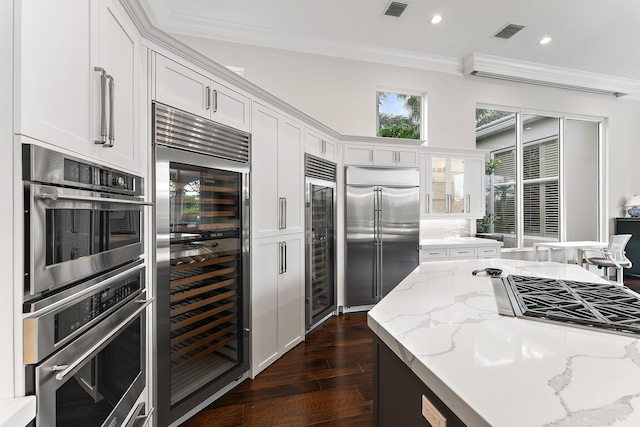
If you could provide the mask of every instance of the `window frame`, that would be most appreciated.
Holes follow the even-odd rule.
[[[418,97],[420,100],[420,127],[419,125],[420,134],[418,139],[402,138],[398,138],[409,141],[423,141],[426,143],[427,102],[426,93],[410,90],[393,88],[383,87],[377,87],[375,94],[375,136],[378,137],[378,133],[380,130],[380,105],[378,101],[378,93],[382,92]],[[379,138],[393,139],[393,137],[381,137]]]
[[[558,170],[558,241],[566,241],[567,225],[567,215],[566,202],[567,194],[565,173],[566,165],[565,129],[567,120],[573,120],[597,123],[598,132],[597,153],[598,170],[597,175],[598,186],[597,217],[597,236],[600,241],[605,241],[609,231],[605,220],[608,209],[606,156],[607,150],[606,130],[608,123],[606,117],[588,116],[569,114],[561,114],[543,111],[519,109],[487,104],[478,103],[475,108],[508,112],[515,114],[515,145],[491,151],[491,159],[494,153],[515,149],[515,182],[516,186],[515,217],[515,247],[502,250],[510,251],[532,250],[531,246],[524,246],[525,239],[524,220],[524,146],[534,143],[544,142],[544,139],[523,144],[523,117],[532,115],[557,119],[559,123],[558,142],[559,161]],[[487,211],[493,213],[494,197],[494,183],[492,177],[490,190],[489,194],[492,209]],[[508,185],[507,181],[499,185]]]

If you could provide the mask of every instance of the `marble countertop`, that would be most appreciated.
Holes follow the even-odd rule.
[[[503,242],[491,239],[487,239],[472,237],[461,237],[459,238],[427,239],[421,239],[419,243],[420,245],[420,249],[441,248],[455,248],[467,246],[472,247],[503,246]]]
[[[640,341],[633,337],[498,315],[490,277],[482,275],[472,276],[472,270],[488,267],[502,268],[505,276],[509,274],[559,278],[592,282],[604,280],[577,265],[500,259],[449,261],[423,263],[368,313],[368,325],[388,347],[468,425],[501,427],[552,426],[640,426]]]
[[[0,399],[0,427],[11,427],[24,426],[31,422],[35,418],[36,412],[36,400],[35,396],[28,396],[24,397]]]

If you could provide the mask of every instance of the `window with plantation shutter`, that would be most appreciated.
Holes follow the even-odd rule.
[[[494,232],[509,234],[515,233],[516,229],[515,190],[516,168],[516,153],[514,148],[493,153],[493,158],[499,160],[496,166],[492,177],[493,181],[493,212],[496,218],[494,225]]]
[[[532,236],[554,238],[558,238],[559,210],[559,155],[557,139],[550,139],[526,144],[523,150],[523,197],[524,231],[525,235]]]

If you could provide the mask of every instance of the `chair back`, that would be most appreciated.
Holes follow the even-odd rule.
[[[609,242],[608,251],[618,263],[630,263],[630,260],[626,257],[625,253],[625,249],[628,242],[632,236],[631,234],[619,234],[617,235],[611,235]]]

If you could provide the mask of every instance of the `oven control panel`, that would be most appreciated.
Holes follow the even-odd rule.
[[[101,315],[109,311],[116,306],[138,292],[141,288],[140,277],[135,277],[105,288],[65,309],[55,315],[55,342],[62,340]]]

